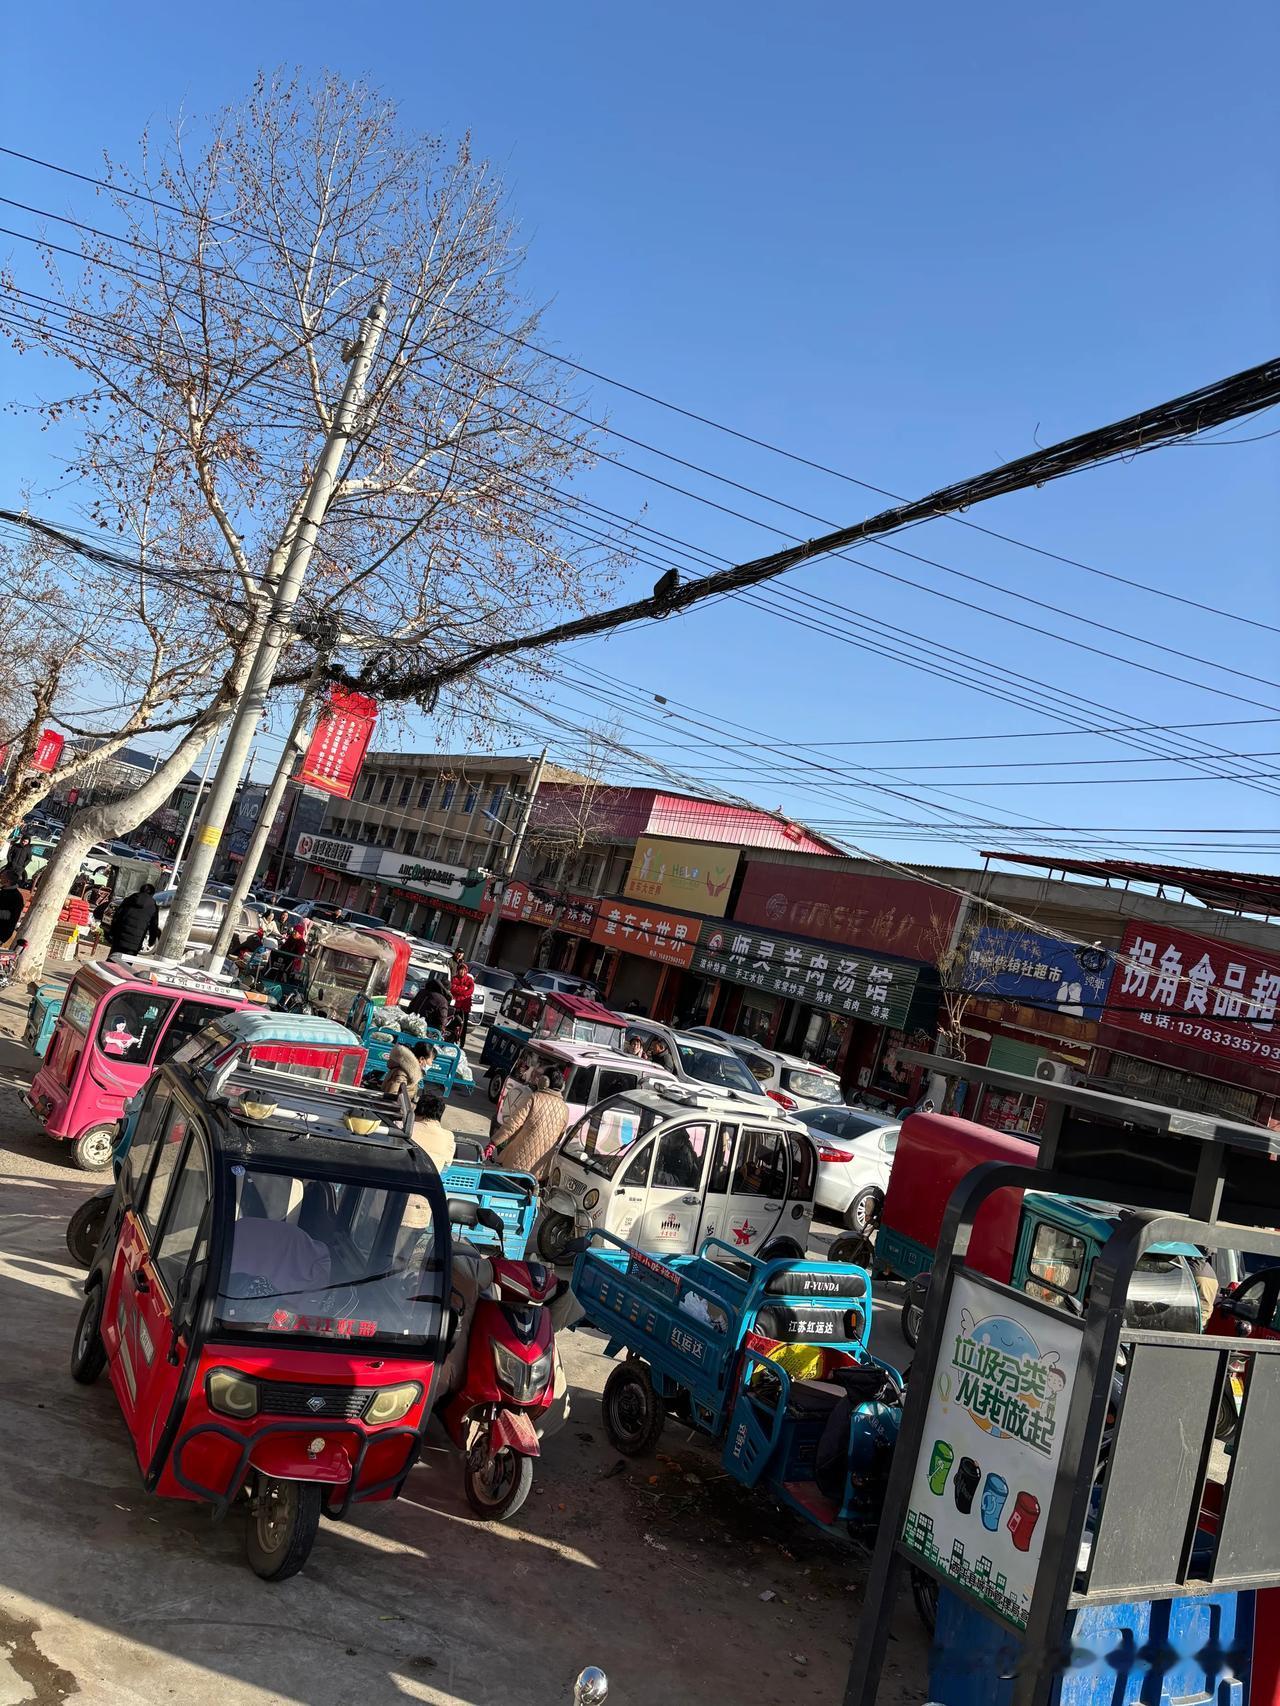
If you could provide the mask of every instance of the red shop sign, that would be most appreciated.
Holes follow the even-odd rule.
[[[1131,923],[1125,934],[1102,1017],[1104,1027],[1144,1038],[1149,1047],[1142,1052],[1174,1061],[1188,1050],[1238,1062],[1254,1071],[1280,1071],[1280,958],[1255,949],[1202,937],[1154,923]]]
[[[960,898],[941,887],[917,881],[750,861],[747,865],[740,894],[732,916],[735,921],[835,944],[932,963],[949,944]]]
[[[296,781],[343,798],[351,798],[375,726],[377,707],[373,698],[332,687],[326,707],[318,721]]]
[[[512,882],[505,885],[500,906],[500,917],[505,920],[530,923],[589,938],[596,920],[599,903],[593,897],[571,894],[553,899],[540,895],[523,882]]]
[[[591,932],[591,940],[608,948],[685,968],[690,966],[702,920],[624,901],[599,901],[599,912]]]

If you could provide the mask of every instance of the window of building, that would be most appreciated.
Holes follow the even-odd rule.
[[[451,811],[456,791],[456,783],[450,780],[444,783],[441,798],[441,809],[446,812]]]
[[[430,801],[434,784],[434,778],[426,777],[420,785],[417,801],[417,809],[425,809]]]
[[[496,816],[500,813],[505,794],[505,785],[495,785],[491,790],[489,800],[488,810]]]
[[[394,826],[387,824],[381,827],[380,834],[380,845],[387,848],[393,847],[396,832]]]
[[[412,854],[415,849],[417,839],[416,832],[408,829],[402,829],[399,833],[399,850],[405,854]]]
[[[398,796],[398,805],[403,808],[409,804],[412,792],[413,781],[411,776],[406,776],[402,781]]]
[[[455,865],[460,862],[463,847],[463,843],[456,838],[442,841],[438,857],[443,863]]]
[[[477,790],[475,786],[469,786],[465,792],[463,804],[461,809],[464,814],[470,814],[474,809],[477,797]]]
[[[389,774],[382,779],[382,783],[379,795],[379,803],[385,804],[389,801],[394,782],[394,777]]]
[[[367,771],[361,779],[359,798],[361,802],[368,802],[372,796],[377,777],[374,772]]]

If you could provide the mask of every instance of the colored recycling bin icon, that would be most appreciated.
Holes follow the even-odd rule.
[[[1034,1529],[1040,1514],[1040,1503],[1034,1495],[1021,1490],[1016,1497],[1014,1508],[1006,1524],[1015,1548],[1024,1552],[1028,1551]]]
[[[936,1440],[933,1447],[928,1472],[928,1483],[931,1491],[936,1495],[942,1495],[945,1491],[954,1458],[954,1452],[952,1446],[944,1440]]]
[[[1009,1489],[1007,1481],[995,1472],[989,1472],[983,1487],[980,1506],[982,1523],[985,1529],[993,1533],[998,1531],[1001,1514],[1008,1496]]]
[[[956,1471],[953,1483],[953,1492],[957,1510],[966,1514],[971,1511],[974,1497],[982,1478],[982,1473],[979,1463],[967,1456],[963,1456]]]

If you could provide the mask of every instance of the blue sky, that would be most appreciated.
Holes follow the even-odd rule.
[[[370,76],[400,100],[408,128],[471,134],[504,175],[528,249],[525,286],[548,305],[543,338],[571,358],[870,483],[911,496],[1266,358],[1275,347],[1275,9],[1253,2],[1211,15],[1184,0],[1167,4],[881,8],[550,4],[473,8],[388,4],[371,13],[320,3],[188,9],[67,5],[10,19],[11,77],[0,142],[88,171],[180,105],[201,112],[239,96],[259,67],[287,63]],[[814,593],[880,622],[919,660],[933,641],[1014,675],[1022,708],[745,605],[725,605],[573,649],[556,696],[578,723],[603,715],[580,691],[584,667],[626,684],[628,740],[679,770],[825,825],[880,852],[925,863],[972,862],[974,848],[1019,846],[1024,819],[1050,825],[1061,847],[1081,849],[1087,835],[1197,863],[1182,830],[1205,830],[1203,862],[1280,869],[1280,799],[1084,733],[973,743],[919,738],[1049,731],[1065,690],[1101,703],[1097,724],[1275,718],[1198,734],[1230,753],[1280,754],[1280,690],[1101,633],[878,547],[864,563],[1122,654],[1115,663],[834,559],[783,580],[771,596],[794,618]],[[1170,450],[988,505],[970,518],[1080,561],[1280,626],[1275,560],[1277,439]],[[1133,590],[943,521],[893,541],[937,562],[1249,675],[1279,681],[1274,634]],[[833,523],[882,507],[876,495],[586,381],[587,404],[625,431]],[[586,494],[709,551],[738,560],[776,548],[781,536],[611,467],[589,475]],[[3,502],[57,480],[51,445],[8,416],[0,421]],[[790,534],[822,526],[622,446],[625,458]],[[59,210],[92,202],[37,172],[0,160],[3,193]],[[993,824],[927,842],[894,830],[888,814],[934,822],[950,811]],[[738,724],[726,738],[787,749],[707,750],[690,718]],[[0,394],[29,395],[37,377],[0,352]],[[1014,768],[1031,760],[1127,760],[1087,767]],[[1138,669],[1139,662],[1218,687],[1215,694]],[[1267,416],[1228,435],[1245,438],[1278,424]],[[1251,769],[1280,776],[1280,757],[1258,756]]]

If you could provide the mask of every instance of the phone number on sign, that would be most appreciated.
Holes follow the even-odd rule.
[[[1174,1019],[1170,1016],[1143,1014],[1142,1021],[1153,1028],[1168,1030],[1234,1051],[1243,1052],[1266,1059],[1280,1059],[1280,1042],[1263,1041],[1259,1036],[1231,1032],[1207,1025],[1185,1020]]]

